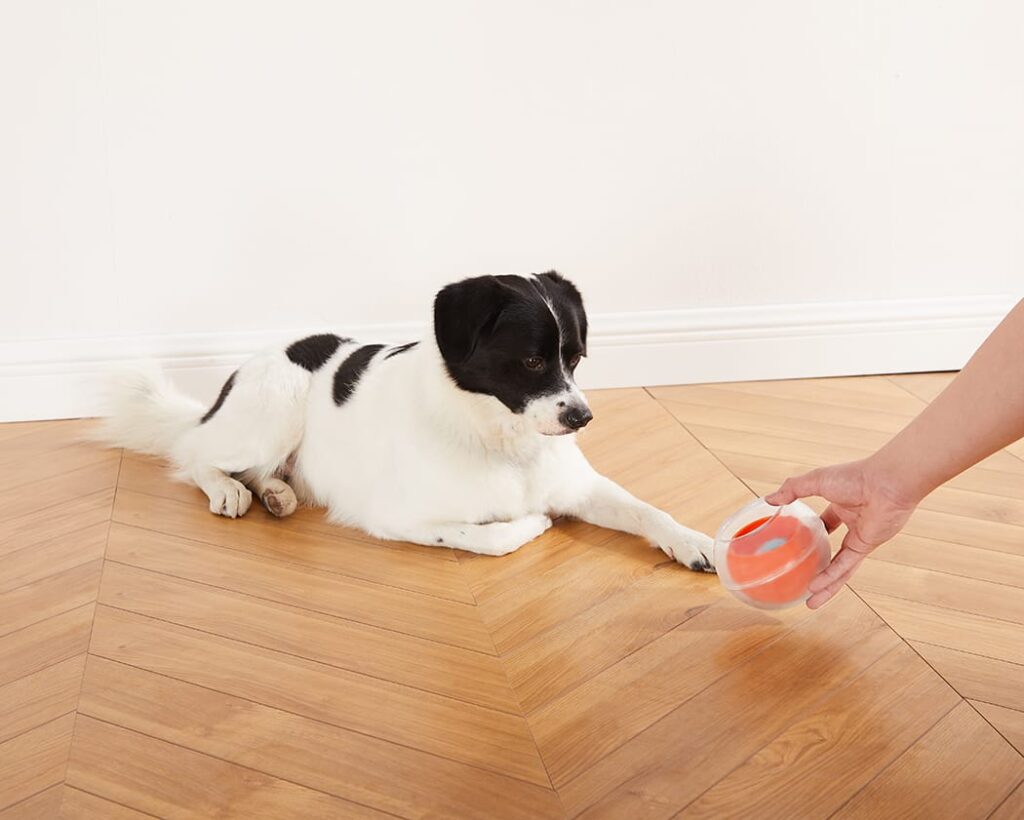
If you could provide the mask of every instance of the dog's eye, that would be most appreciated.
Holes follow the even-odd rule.
[[[569,361],[569,365],[570,369],[575,369],[579,363],[582,357],[582,354],[575,354]]]
[[[523,364],[527,369],[537,371],[541,370],[544,366],[544,359],[538,356],[534,356],[524,360]]]

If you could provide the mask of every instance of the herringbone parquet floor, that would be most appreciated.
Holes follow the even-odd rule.
[[[0,462],[6,474],[0,518],[0,817],[479,818],[1021,818],[1024,809],[1024,445],[998,454],[928,498],[902,535],[866,564],[852,586],[822,611],[759,612],[727,599],[714,577],[688,573],[632,537],[566,521],[514,555],[498,559],[375,541],[323,523],[315,510],[278,522],[257,506],[237,522],[213,517],[197,490],[171,483],[155,461],[77,443],[86,421],[0,425]],[[797,470],[869,453],[919,411],[949,377],[933,375],[603,391],[591,395],[597,419],[581,441],[596,467],[692,526],[712,532],[728,513]]]

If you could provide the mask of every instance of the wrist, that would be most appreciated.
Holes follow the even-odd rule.
[[[869,485],[881,492],[892,503],[899,508],[914,509],[940,482],[933,483],[915,460],[911,456],[899,452],[897,448],[887,445],[864,461],[865,474]]]

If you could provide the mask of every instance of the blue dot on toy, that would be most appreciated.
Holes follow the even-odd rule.
[[[777,549],[787,543],[788,538],[777,537],[766,541],[766,542],[758,547],[755,554],[762,554]]]

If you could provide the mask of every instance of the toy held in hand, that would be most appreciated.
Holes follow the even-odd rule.
[[[722,584],[738,599],[753,606],[766,609],[784,608],[807,600],[810,581],[830,562],[830,547],[824,525],[814,511],[799,501],[780,507],[771,506],[761,498],[726,519],[717,533],[714,546],[716,567]]]

